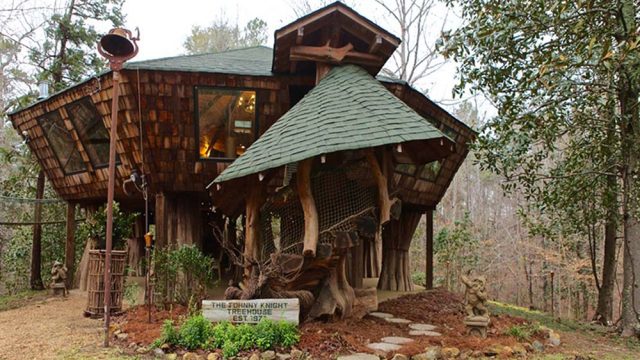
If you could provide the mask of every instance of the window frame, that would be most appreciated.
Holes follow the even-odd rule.
[[[64,176],[68,176],[73,175],[80,174],[88,171],[89,169],[84,158],[83,158],[77,143],[76,139],[74,139],[72,132],[67,126],[65,120],[60,111],[60,108],[59,108],[52,111],[50,111],[36,118],[38,125],[42,130],[44,140],[46,141],[49,148],[52,151],[61,171],[63,172]],[[47,117],[50,114],[56,114],[60,119],[71,138],[73,142],[73,147],[80,157],[83,169],[74,171],[67,171],[66,166],[69,160],[64,164],[62,162],[60,156],[54,146],[52,146],[53,142],[51,140],[49,136],[49,132],[44,130],[45,128],[42,123],[44,120],[48,121]]]
[[[100,122],[104,128],[106,132],[108,142],[110,147],[110,131],[106,127],[103,122],[102,118],[90,96],[86,96],[79,99],[64,105],[64,108],[67,114],[68,118],[71,123],[73,130],[77,135],[79,141],[91,164],[94,169],[100,169],[107,168],[109,164],[108,158],[106,163],[102,164],[96,164],[90,153],[87,149],[89,145],[85,143],[81,136],[75,121],[70,112],[68,107],[79,102],[88,100],[93,106],[96,115],[100,118]],[[116,150],[116,165],[120,165],[120,157]]]
[[[195,152],[197,161],[233,162],[237,158],[217,157],[207,157],[205,158],[200,156],[200,113],[198,103],[198,92],[200,89],[230,91],[251,91],[255,93],[255,100],[254,123],[252,129],[254,137],[253,135],[252,145],[259,137],[258,133],[259,131],[259,117],[260,113],[259,110],[260,98],[261,98],[259,89],[247,87],[227,87],[219,86],[195,85],[193,88],[194,122],[195,133]]]

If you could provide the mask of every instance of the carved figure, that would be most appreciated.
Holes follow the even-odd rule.
[[[475,276],[470,278],[462,274],[461,280],[466,287],[465,296],[466,303],[465,308],[468,317],[479,316],[488,316],[488,310],[486,304],[487,299],[486,288],[486,278],[483,276]]]
[[[51,287],[56,294],[61,290],[63,296],[66,296],[67,291],[66,286],[67,273],[68,269],[59,261],[55,261],[51,270],[52,280]]]

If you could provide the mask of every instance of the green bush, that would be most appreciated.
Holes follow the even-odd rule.
[[[103,249],[106,247],[106,219],[107,221],[106,207],[104,206],[94,213],[87,216],[86,220],[78,226],[76,234],[78,239],[84,241],[87,239],[93,239],[97,242],[98,248]],[[121,210],[118,203],[114,201],[113,208],[113,249],[124,249],[126,242],[125,240],[132,237],[133,232],[133,225],[139,213],[126,213]]]
[[[426,276],[425,272],[423,272],[417,271],[419,272],[414,272],[411,277],[412,279],[413,284],[423,286],[425,286],[426,282]]]
[[[533,324],[525,324],[521,325],[515,325],[506,330],[505,334],[516,338],[519,341],[529,341],[531,337],[537,333],[540,329],[539,325]]]
[[[165,343],[175,346],[180,346],[190,350],[199,349],[204,349],[208,350],[221,349],[225,357],[236,356],[238,352],[251,350],[256,348],[262,351],[279,347],[290,347],[298,343],[300,338],[296,325],[286,322],[274,322],[265,318],[255,325],[242,324],[234,325],[228,322],[221,322],[214,325],[201,315],[189,317],[177,331],[171,321],[166,321],[163,327],[161,337],[152,344],[157,347]]]

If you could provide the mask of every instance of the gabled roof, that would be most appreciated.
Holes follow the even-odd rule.
[[[455,142],[447,137],[407,105],[397,98],[363,69],[353,65],[333,68],[323,80],[273,125],[221,174],[213,182],[219,183],[257,173],[316,156],[338,151],[351,150],[422,140],[434,140],[441,145],[435,147],[427,146],[426,156],[440,159],[447,155]]]
[[[186,55],[149,60],[134,62],[125,64],[125,69],[155,70],[162,71],[174,71],[216,73],[259,76],[272,76],[271,68],[272,62],[272,49],[265,46],[255,46],[246,48],[230,50],[216,53],[211,53],[192,55]]]

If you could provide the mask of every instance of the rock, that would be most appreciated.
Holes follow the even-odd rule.
[[[140,354],[144,354],[148,352],[148,349],[145,347],[139,347],[136,349],[136,353]]]
[[[277,353],[276,356],[278,360],[288,360],[292,358],[293,357],[289,354]]]
[[[355,354],[338,356],[336,360],[381,360],[378,356],[370,354],[362,353],[357,353]]]
[[[304,356],[304,353],[300,350],[296,349],[292,349],[290,353],[291,357],[292,360],[302,360]]]
[[[188,352],[184,354],[182,358],[184,360],[202,360],[202,357],[195,353],[191,352]]]
[[[392,351],[398,350],[402,347],[400,345],[383,342],[379,342],[377,343],[371,343],[367,345],[367,347],[373,350],[380,351],[384,353],[386,353]]]
[[[556,332],[552,330],[549,330],[548,333],[548,337],[547,344],[554,347],[558,346],[561,344],[560,335]]]
[[[443,357],[446,359],[451,359],[456,358],[460,355],[460,351],[458,348],[454,347],[444,347],[446,348],[442,348],[441,352]]]
[[[128,339],[128,334],[126,333],[118,332],[120,333],[116,334],[116,338],[119,340],[124,341]]]
[[[128,346],[130,348],[134,348],[138,345],[134,342],[131,342]]]
[[[207,360],[222,360],[222,356],[220,354],[216,353],[209,353],[207,357]]]
[[[438,337],[442,335],[438,332],[432,331],[431,331],[410,330],[408,335],[415,336],[421,336]]]
[[[398,353],[393,356],[392,360],[409,360],[409,359],[406,355]]]
[[[407,324],[411,323],[411,321],[406,319],[400,318],[386,318],[384,319],[388,322],[402,324]]]
[[[543,352],[544,350],[544,346],[541,342],[537,341],[534,341],[532,344],[533,350],[536,352]]]
[[[118,335],[122,332],[120,329],[117,329],[112,333],[117,336]]]
[[[270,350],[266,351],[265,351],[261,354],[260,359],[265,360],[274,360],[276,357],[276,355],[274,351]]]
[[[410,338],[402,337],[391,336],[389,337],[385,337],[381,339],[381,342],[386,343],[399,345],[403,345],[414,341],[414,340]]]
[[[527,352],[533,352],[535,351],[531,343],[525,342],[527,343],[523,343],[522,345]]]
[[[513,355],[513,350],[512,348],[508,346],[503,346],[505,347],[502,347],[499,353],[500,356],[506,358],[511,358]]]
[[[409,324],[409,328],[413,330],[424,331],[432,331],[436,329],[437,327],[433,325],[429,324],[419,323],[411,323],[413,324]]]
[[[483,356],[483,353],[480,351],[476,350],[471,353],[471,357],[475,358],[479,358]]]
[[[411,360],[437,360],[442,359],[441,347],[437,346],[431,346],[426,348],[424,353],[418,354],[411,357]]]
[[[169,349],[170,349],[171,346],[167,343],[163,343],[160,347],[161,349],[165,351]]]
[[[164,356],[164,352],[163,350],[159,348],[155,348],[153,351],[154,355],[158,357],[162,357]]]
[[[512,352],[514,356],[525,356],[527,352],[527,351],[523,345],[517,344],[512,347]]]
[[[256,353],[253,353],[249,358],[249,360],[260,360],[260,356]]]
[[[393,315],[388,313],[380,312],[372,312],[368,314],[368,315],[379,318],[384,319],[388,318],[392,318],[395,316]]]
[[[492,357],[496,356],[502,351],[502,347],[499,345],[494,345],[488,348],[483,351],[483,354],[488,357]]]
[[[165,358],[168,360],[176,360],[178,355],[174,353],[169,353],[171,354],[166,354]]]

